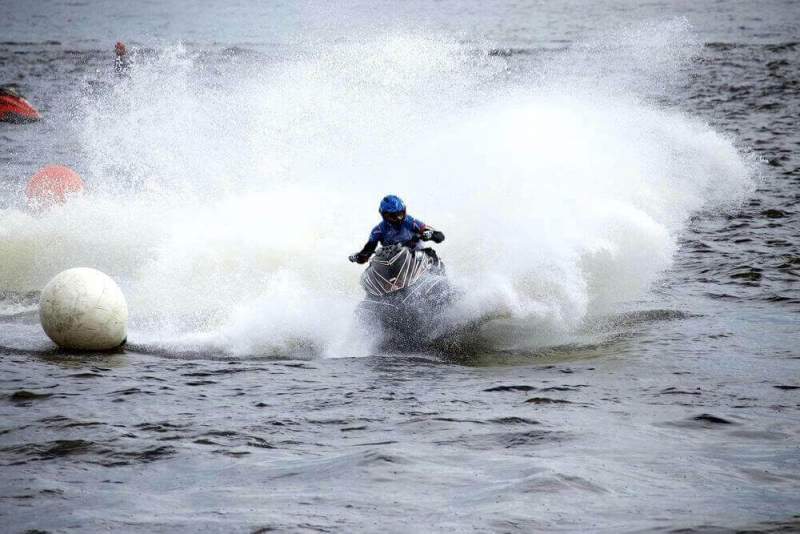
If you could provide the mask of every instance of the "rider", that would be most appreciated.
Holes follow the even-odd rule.
[[[412,241],[416,237],[420,237],[423,241],[432,240],[436,243],[441,243],[445,238],[442,232],[432,229],[424,223],[406,214],[406,206],[400,198],[394,195],[387,195],[382,200],[378,210],[384,220],[374,227],[367,242],[361,251],[349,257],[350,261],[362,264],[367,262],[379,243],[384,246]]]
[[[114,69],[117,74],[121,76],[127,75],[131,65],[126,46],[123,42],[119,41],[115,45],[115,52]]]

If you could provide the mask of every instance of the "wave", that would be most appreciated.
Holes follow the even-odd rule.
[[[499,349],[556,338],[559,345],[590,316],[614,311],[619,302],[637,298],[670,266],[683,225],[698,210],[726,209],[753,190],[754,163],[730,138],[679,109],[665,108],[657,97],[674,91],[697,49],[685,22],[637,29],[546,55],[526,54],[510,69],[515,54],[475,54],[471,45],[418,35],[395,35],[323,46],[311,44],[287,58],[252,58],[245,53],[218,63],[178,45],[134,65],[129,78],[115,82],[104,93],[87,95],[79,135],[90,192],[64,206],[37,216],[16,208],[0,210],[1,289],[21,292],[37,290],[61,269],[91,265],[116,278],[129,300],[131,342],[168,347],[174,351],[213,350],[226,354],[268,355],[299,352],[315,356],[356,355],[370,351],[372,333],[356,332],[351,325],[352,310],[360,297],[359,270],[345,259],[362,245],[377,219],[376,202],[388,192],[405,198],[411,214],[444,231],[449,238],[439,249],[455,282],[468,295],[452,313],[454,327],[493,317],[485,333]]]

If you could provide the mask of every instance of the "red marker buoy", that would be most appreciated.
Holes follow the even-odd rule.
[[[43,167],[31,177],[26,187],[25,192],[29,205],[38,208],[51,206],[55,204],[62,204],[66,202],[68,195],[84,191],[84,184],[80,176],[69,167],[61,165],[48,165]]]

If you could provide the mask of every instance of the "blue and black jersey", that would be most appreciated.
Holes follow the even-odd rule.
[[[407,215],[400,225],[394,225],[386,221],[383,221],[373,228],[370,234],[368,243],[380,244],[384,246],[408,242],[416,235],[418,235],[426,229],[426,225],[421,221],[415,219],[409,215]]]

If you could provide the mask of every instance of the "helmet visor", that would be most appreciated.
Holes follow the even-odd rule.
[[[390,213],[386,212],[382,214],[383,219],[393,224],[398,224],[402,222],[405,217],[405,211],[396,212]]]

